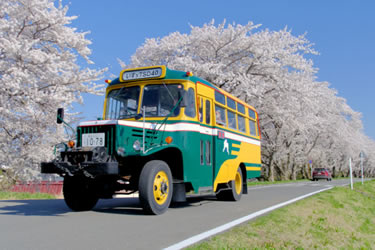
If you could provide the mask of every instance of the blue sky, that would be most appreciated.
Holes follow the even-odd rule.
[[[180,1],[153,1],[145,0],[141,1],[99,0],[84,1],[80,0],[63,0],[69,7],[68,15],[75,15],[79,17],[71,24],[80,31],[92,31],[87,37],[93,42],[91,59],[95,62],[94,68],[109,67],[107,77],[112,74],[117,76],[121,69],[117,61],[117,57],[128,63],[132,54],[148,38],[165,36],[176,31],[187,33],[191,30],[189,25],[200,26],[214,19],[217,24],[226,19],[228,23],[234,23],[245,24],[249,21],[262,25],[260,29],[280,30],[287,26],[295,36],[307,33],[307,39],[314,43],[314,48],[321,54],[312,57],[315,67],[319,68],[318,81],[329,81],[332,88],[336,89],[341,97],[344,97],[353,109],[362,113],[365,133],[375,140],[375,79],[375,1],[353,0],[318,0],[312,1],[292,0],[238,1],[218,0],[214,1],[202,0]],[[75,106],[77,111],[83,112],[84,119],[95,119],[101,115],[104,97],[85,95],[85,106]]]

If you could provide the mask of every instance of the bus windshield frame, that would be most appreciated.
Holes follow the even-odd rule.
[[[174,117],[179,115],[181,110],[180,105],[176,107],[172,114],[170,113],[178,101],[184,93],[184,86],[180,83],[170,83],[168,84],[162,83],[150,84],[129,86],[125,86],[121,88],[117,88],[109,91],[106,98],[106,105],[105,120],[117,120],[134,118],[139,114],[143,114],[143,107],[145,107],[145,115],[148,119],[149,117],[162,118],[167,116]]]

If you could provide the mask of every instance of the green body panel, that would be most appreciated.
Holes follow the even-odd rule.
[[[261,176],[261,171],[246,171],[247,173],[247,179],[257,178]]]
[[[183,161],[183,180],[192,184],[193,188],[196,193],[201,189],[206,190],[212,190],[214,181],[218,174],[221,167],[225,161],[236,158],[235,152],[239,151],[241,143],[238,141],[193,131],[176,131],[174,132],[164,131],[164,126],[182,123],[201,126],[198,122],[184,121],[167,121],[159,130],[155,130],[160,126],[160,120],[156,121],[151,121],[147,120],[146,123],[153,123],[154,129],[145,129],[145,140],[146,148],[145,152],[133,149],[133,144],[137,139],[142,145],[143,137],[143,133],[142,122],[137,122],[138,126],[118,125],[109,125],[97,126],[77,127],[78,134],[77,138],[81,138],[79,134],[86,133],[95,133],[102,132],[104,127],[110,133],[106,133],[106,142],[115,142],[114,146],[107,146],[108,153],[111,155],[119,155],[126,161],[126,157],[131,156],[149,156],[167,148],[176,148],[181,152]],[[203,157],[206,157],[206,141],[210,142],[210,153],[211,163],[207,165],[205,159],[201,163],[201,141],[203,141]],[[254,178],[260,176],[260,171],[247,171],[247,178]],[[172,143],[168,144],[164,140],[169,136],[173,138]],[[255,164],[243,162],[247,166],[256,166],[260,167],[260,164]],[[204,127],[212,130],[213,127],[201,125]],[[220,129],[221,132],[227,133],[226,129]],[[77,145],[81,145],[80,139]],[[226,141],[228,145],[225,147]]]
[[[247,179],[256,178],[261,176],[261,170],[257,171],[251,170],[253,171],[247,171]],[[245,167],[257,167],[261,168],[261,164],[247,163],[245,163]]]
[[[139,155],[140,156],[149,156],[167,148],[177,148],[182,153],[183,165],[183,176],[185,182],[191,182],[193,187],[196,192],[201,187],[208,187],[212,188],[213,178],[213,166],[201,165],[200,160],[200,140],[212,140],[212,137],[208,135],[203,135],[198,132],[188,131],[182,131],[170,132],[161,130],[156,132],[151,129],[145,129],[146,139],[145,138],[146,149],[144,154],[142,150],[138,151],[134,150],[133,145],[136,140],[139,140],[142,145],[143,128],[123,126],[118,124],[116,127],[117,134],[116,141],[116,149],[121,147],[124,148],[124,153],[123,157]],[[172,143],[168,144],[165,142],[165,138],[169,136],[173,138]],[[172,124],[175,122],[168,122],[168,124]]]
[[[202,135],[198,132],[180,132],[185,139],[183,144],[179,147],[181,150],[183,156],[184,176],[184,182],[191,182],[193,187],[196,192],[198,192],[199,188],[207,188],[212,189],[213,177],[213,164],[208,165],[204,163],[201,165],[200,150],[200,140],[205,141],[210,139],[208,135]]]

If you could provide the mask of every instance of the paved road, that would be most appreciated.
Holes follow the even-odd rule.
[[[136,198],[120,198],[109,200],[100,200],[92,212],[71,212],[66,206],[63,200],[37,200],[15,201],[0,201],[0,249],[149,249],[162,249],[195,235],[201,233],[257,211],[300,196],[332,186],[348,184],[349,180],[335,180],[331,182],[324,181],[291,183],[290,184],[250,187],[249,194],[242,196],[241,202],[226,202],[218,201],[212,197],[190,198],[187,203],[172,206],[166,213],[160,216],[144,216]]]

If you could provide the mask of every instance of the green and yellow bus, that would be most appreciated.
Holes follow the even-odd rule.
[[[238,201],[247,191],[247,179],[260,176],[261,170],[260,135],[257,110],[242,101],[212,84],[187,72],[172,70],[163,65],[123,70],[118,78],[111,81],[105,80],[108,84],[104,105],[103,118],[97,120],[81,122],[77,128],[76,144],[72,140],[54,161],[41,163],[42,173],[57,173],[64,177],[64,185],[63,189],[65,202],[72,209],[78,211],[93,209],[99,198],[112,198],[114,194],[138,192],[141,204],[145,212],[151,214],[160,214],[165,212],[172,201],[186,201],[186,194],[215,194],[218,199]],[[63,109],[58,112],[58,123],[63,122]]]

